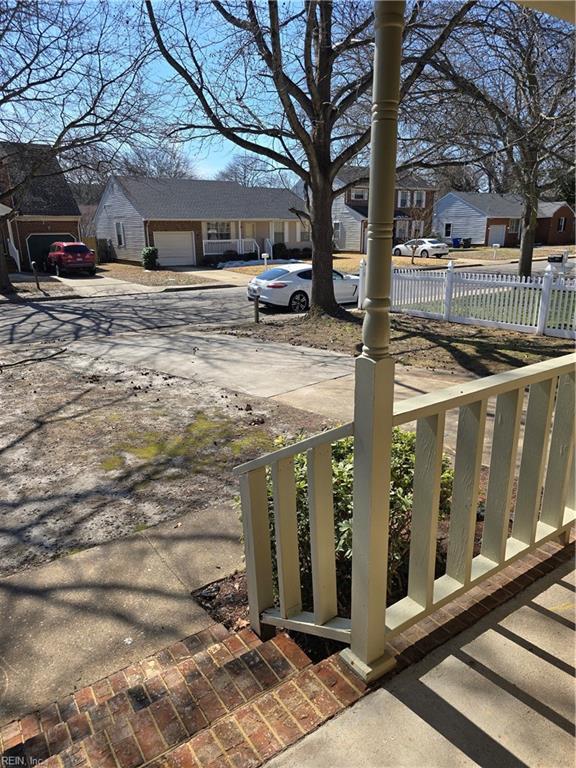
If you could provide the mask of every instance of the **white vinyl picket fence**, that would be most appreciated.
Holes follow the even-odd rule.
[[[527,278],[511,275],[470,273],[456,270],[451,263],[447,270],[434,271],[403,268],[393,270],[392,289],[392,311],[401,312],[417,316],[468,324],[473,324],[574,339],[576,335],[576,279],[555,274],[550,266],[543,275]],[[362,282],[364,270],[361,269],[360,304],[363,296]]]

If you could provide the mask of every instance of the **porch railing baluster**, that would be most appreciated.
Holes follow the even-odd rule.
[[[454,482],[450,522],[446,572],[449,577],[466,586],[471,581],[471,574],[478,494],[487,406],[487,400],[483,400],[460,407],[457,435]]]
[[[482,555],[497,564],[503,563],[505,556],[509,525],[512,494],[524,393],[523,389],[516,389],[498,396],[496,408],[489,476],[481,551]]]
[[[288,618],[293,615],[300,612],[302,608],[296,504],[296,490],[293,457],[279,459],[272,466],[272,478],[278,578],[280,613],[283,618]]]

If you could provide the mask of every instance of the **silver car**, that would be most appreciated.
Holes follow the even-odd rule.
[[[414,256],[422,258],[434,257],[439,258],[449,254],[449,246],[444,242],[435,238],[421,238],[407,241],[406,243],[395,245],[393,252],[394,256],[412,256],[415,249]]]
[[[287,307],[294,313],[306,312],[310,306],[312,282],[312,269],[310,264],[302,263],[286,264],[268,269],[251,280],[247,289],[247,298],[252,301],[258,296],[260,304]],[[334,294],[337,302],[343,304],[357,302],[359,279],[358,275],[343,274],[333,269]]]

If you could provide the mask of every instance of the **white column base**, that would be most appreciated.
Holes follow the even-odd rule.
[[[365,683],[373,682],[391,670],[396,666],[396,659],[395,655],[387,651],[379,658],[369,664],[367,664],[361,660],[354,654],[350,648],[345,648],[340,655],[345,664]]]

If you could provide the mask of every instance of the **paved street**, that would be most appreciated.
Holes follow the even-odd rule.
[[[495,260],[493,264],[486,264],[481,267],[473,267],[468,270],[461,268],[465,271],[484,273],[492,273],[497,272],[503,274],[518,275],[518,263],[500,263]],[[542,275],[545,271],[548,265],[547,260],[540,260],[532,262],[532,275]],[[576,258],[569,258],[566,268],[566,276],[574,276],[576,273]],[[458,262],[461,266],[462,261]]]
[[[232,323],[250,319],[253,311],[245,296],[245,289],[241,288],[222,289],[134,295],[118,297],[40,302],[30,302],[25,305],[1,305],[0,310],[0,344],[28,343],[41,341],[78,339],[91,336],[105,336],[132,331],[165,328],[187,324],[198,325]]]

